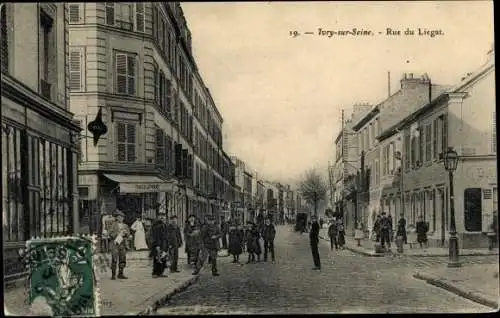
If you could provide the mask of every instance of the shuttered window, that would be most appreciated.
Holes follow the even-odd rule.
[[[433,125],[429,124],[425,126],[425,160],[426,162],[431,160],[432,155],[431,151],[432,143],[432,126]]]
[[[0,31],[1,33],[1,72],[8,73],[9,57],[9,38],[8,40],[9,34],[8,29],[7,12],[10,8],[10,4],[3,4],[4,8],[1,11],[0,19],[1,19]]]
[[[419,126],[418,142],[419,147],[418,152],[418,161],[420,166],[423,163],[424,157],[425,143],[424,145],[426,130],[425,132],[424,126]]]
[[[165,101],[165,76],[163,72],[161,70],[159,73],[159,109],[162,113],[163,112]]]
[[[118,122],[116,124],[116,131],[117,153],[117,161],[122,162],[136,162],[136,144],[137,140],[136,131],[136,124],[132,123]]]
[[[169,173],[172,173],[174,170],[173,150],[172,139],[168,136],[166,136],[165,141],[165,166],[168,170]]]
[[[441,130],[442,136],[442,150],[443,156],[445,152],[446,153],[448,145],[448,120],[447,114],[443,114],[442,117],[442,132]]]
[[[135,3],[135,23],[136,31],[139,32],[144,32],[145,30],[144,11],[144,3],[142,2],[137,2],[139,3]]]
[[[165,139],[163,130],[157,127],[156,132],[156,165],[160,166],[161,167],[165,167]]]
[[[159,30],[158,22],[158,18],[159,12],[157,7],[156,4],[153,4],[152,15],[152,21],[153,39],[157,41],[158,41],[158,28]]]
[[[439,127],[438,123],[438,119],[434,119],[433,124],[433,158],[434,160],[439,159],[439,151],[438,144],[439,136],[438,131]]]
[[[116,53],[115,58],[115,68],[116,72],[115,74],[116,78],[115,87],[115,91],[117,94],[132,95],[132,96],[136,95],[136,56],[132,54]]]
[[[115,24],[115,3],[111,2],[106,2],[105,4],[106,22],[107,25],[111,25],[114,26]]]
[[[497,148],[496,131],[496,112],[493,112],[492,115],[492,123],[491,142],[491,150],[494,154],[495,153],[497,152]]]
[[[167,79],[165,84],[165,89],[166,93],[165,98],[165,111],[167,115],[168,118],[171,118],[171,108],[172,103],[174,100],[174,95],[173,86],[171,81]]]
[[[69,83],[71,91],[84,91],[84,78],[83,74],[84,68],[84,47],[71,47],[69,54]]]
[[[156,102],[158,106],[160,102],[160,74],[159,70],[158,65],[154,64],[153,84],[154,88],[154,99]]]
[[[83,4],[79,3],[81,4],[69,4],[69,23],[72,24],[82,23],[83,19]]]

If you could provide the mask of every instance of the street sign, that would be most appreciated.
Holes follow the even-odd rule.
[[[94,142],[94,146],[96,146],[98,141],[101,136],[106,134],[107,132],[107,127],[103,121],[102,120],[102,107],[100,107],[97,114],[95,119],[88,124],[87,129],[92,133]]]

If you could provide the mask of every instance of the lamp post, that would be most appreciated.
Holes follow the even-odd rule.
[[[461,264],[459,262],[459,257],[458,240],[456,230],[454,200],[453,174],[457,167],[458,161],[458,154],[452,147],[448,147],[448,149],[444,155],[444,161],[445,169],[449,172],[450,205],[450,226],[449,249],[449,258],[448,267],[453,268],[461,267]]]

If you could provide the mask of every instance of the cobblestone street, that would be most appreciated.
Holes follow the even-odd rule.
[[[417,267],[442,266],[446,260],[441,258],[421,260],[408,258],[386,257],[377,258],[361,256],[346,250],[331,252],[326,241],[320,241],[320,253],[322,261],[322,271],[314,271],[307,233],[302,235],[291,231],[289,227],[279,227],[276,242],[276,263],[245,264],[241,266],[224,261],[220,262],[221,277],[212,277],[207,269],[203,272],[198,283],[184,292],[173,297],[167,306],[158,310],[157,314],[256,313],[352,313],[356,312],[377,313],[393,313],[416,312],[424,313],[443,312],[486,312],[490,309],[413,278],[412,274]],[[478,262],[478,257],[464,258],[464,262]],[[482,262],[495,262],[494,258],[483,257]],[[246,263],[246,255],[242,258]]]

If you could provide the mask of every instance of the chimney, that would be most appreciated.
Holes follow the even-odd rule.
[[[430,79],[427,74],[422,75],[419,77],[413,75],[415,74],[411,73],[404,73],[400,82],[401,82],[401,89],[414,89],[422,85],[429,86],[430,80]]]

